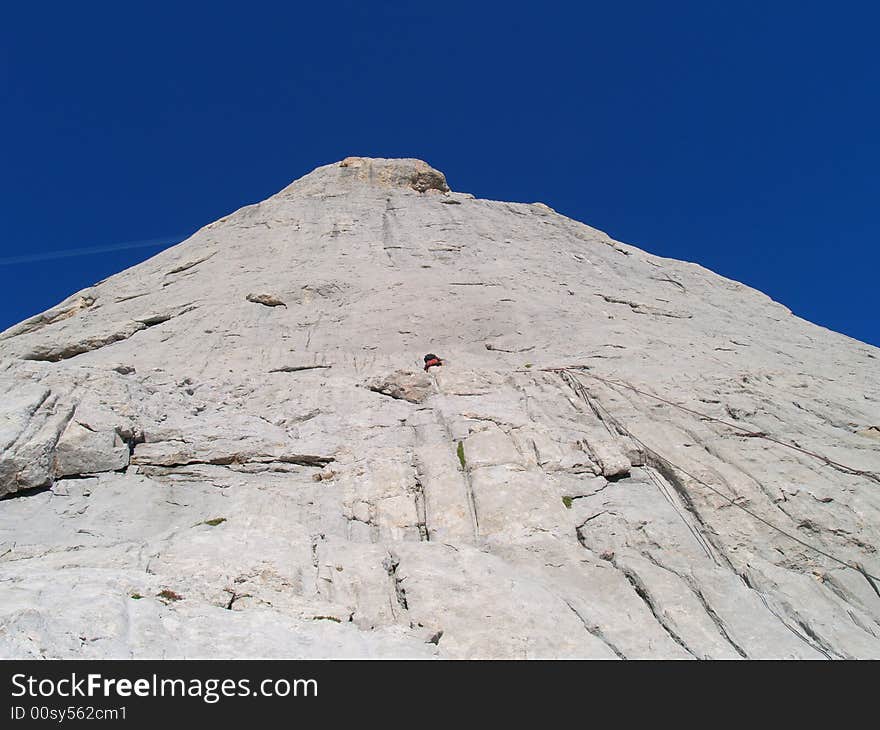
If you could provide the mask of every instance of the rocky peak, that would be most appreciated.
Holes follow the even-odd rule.
[[[320,167],[291,184],[282,193],[306,193],[310,194],[347,191],[366,185],[378,190],[395,188],[423,193],[429,192],[446,193],[450,192],[445,175],[422,160],[410,158],[375,158],[350,156],[341,161]]]
[[[0,583],[10,587],[0,604],[0,656],[127,657],[173,656],[236,657],[419,656],[464,657],[880,657],[879,538],[880,392],[875,373],[880,351],[799,319],[767,296],[692,264],[653,256],[541,205],[488,201],[449,191],[443,174],[421,161],[353,157],[317,169],[273,196],[212,223],[177,245],[0,334],[0,496]],[[424,371],[424,354],[438,354],[444,364]]]

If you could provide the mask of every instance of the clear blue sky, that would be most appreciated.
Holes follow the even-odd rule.
[[[0,184],[0,329],[50,306],[74,291],[141,260],[237,207],[265,198],[312,168],[351,155],[420,157],[444,171],[454,189],[496,199],[545,202],[559,211],[659,255],[691,260],[762,290],[807,319],[880,346],[878,295],[880,170],[880,5],[867,2],[551,2],[444,2],[5,3],[0,24],[0,73],[2,150]],[[77,255],[21,261],[63,249]],[[88,250],[136,242],[131,248],[88,253]]]

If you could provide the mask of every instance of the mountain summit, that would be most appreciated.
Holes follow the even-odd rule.
[[[443,174],[422,161],[351,157],[307,174],[270,198],[212,222],[180,244],[97,284],[0,334],[0,615],[0,657],[354,657],[880,658],[880,389],[876,376],[880,350],[804,321],[761,293],[693,264],[657,257],[557,213],[546,205],[488,201],[451,190]],[[443,365],[424,370],[428,353],[439,355]]]

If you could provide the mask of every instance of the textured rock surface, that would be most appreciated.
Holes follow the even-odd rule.
[[[316,170],[260,204],[249,206],[205,227],[186,241],[0,334],[0,494],[0,654],[4,657],[244,657],[407,656],[430,657],[880,657],[880,596],[866,575],[879,575],[880,471],[880,350],[801,320],[762,294],[692,264],[655,257],[537,204],[499,203],[449,191],[443,174],[416,160],[348,159]],[[437,352],[446,364],[423,374],[421,356]],[[541,369],[572,365],[588,368],[564,373]]]

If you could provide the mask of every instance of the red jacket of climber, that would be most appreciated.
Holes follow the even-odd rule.
[[[442,366],[442,360],[433,354],[426,354],[424,357],[424,363],[425,361],[424,369],[427,373],[430,367],[438,366]]]

